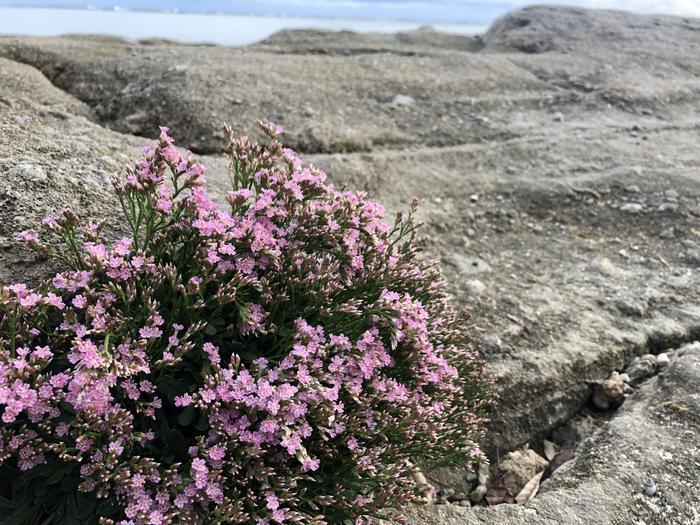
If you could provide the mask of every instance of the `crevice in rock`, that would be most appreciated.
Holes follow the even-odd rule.
[[[648,337],[646,343],[638,348],[649,351],[646,355],[656,358],[654,368],[640,374],[639,370],[644,358],[636,357],[626,363],[621,374],[611,370],[609,377],[628,385],[629,389],[624,392],[624,397],[606,408],[598,406],[593,392],[572,416],[548,433],[545,439],[536,443],[530,443],[491,458],[489,466],[479,465],[473,472],[467,472],[462,483],[456,487],[443,483],[436,489],[433,503],[491,507],[505,503],[516,503],[516,496],[520,496],[517,503],[525,502],[537,497],[541,479],[543,483],[558,467],[575,458],[580,447],[616,417],[627,396],[632,395],[670,365],[668,356],[685,347],[700,344],[700,326],[695,326],[685,334],[655,334]],[[529,493],[528,487],[535,487],[534,493],[524,500]],[[514,484],[522,493],[512,494]],[[436,479],[428,475],[432,482]],[[542,470],[542,464],[547,466]]]

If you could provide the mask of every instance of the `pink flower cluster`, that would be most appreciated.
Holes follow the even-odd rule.
[[[487,385],[482,362],[470,344],[463,317],[454,311],[439,273],[419,259],[410,215],[391,226],[382,221],[384,209],[361,194],[334,190],[321,170],[303,164],[296,154],[278,143],[279,126],[263,124],[272,142],[263,145],[230,135],[232,190],[227,197],[228,210],[208,198],[203,187],[204,168],[189,154],[181,154],[163,127],[159,141],[115,188],[131,232],[109,246],[99,241],[99,227],[90,224],[82,234],[71,210],[45,222],[46,229],[67,241],[68,250],[57,253],[34,232],[22,232],[21,241],[72,265],[35,290],[20,283],[0,289],[0,462],[21,473],[48,467],[56,478],[75,476],[77,489],[97,501],[108,500],[118,513],[99,517],[102,524],[151,525],[178,523],[336,523],[385,514],[418,494],[411,475],[416,464],[460,464],[479,459]]]

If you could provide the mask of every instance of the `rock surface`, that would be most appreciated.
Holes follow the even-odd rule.
[[[414,196],[421,197],[428,253],[442,261],[460,302],[472,310],[492,372],[500,373],[500,393],[487,448],[492,455],[543,440],[575,414],[592,396],[592,385],[623,369],[636,356],[672,348],[700,338],[700,155],[697,145],[700,117],[700,20],[654,17],[555,7],[524,8],[501,19],[483,37],[464,37],[427,31],[389,35],[293,31],[281,33],[246,49],[76,36],[54,38],[0,37],[0,282],[33,281],[50,271],[45,262],[13,244],[14,235],[60,207],[71,206],[118,221],[108,179],[137,157],[146,137],[156,136],[158,124],[171,125],[180,144],[202,152],[214,193],[223,194],[227,183],[219,122],[225,120],[241,131],[251,130],[255,118],[275,119],[288,129],[288,142],[325,170],[338,185],[367,190],[393,211],[406,208]],[[683,383],[694,368],[680,370],[672,351],[669,367],[634,394],[573,463],[558,469],[527,508],[458,510],[438,508],[424,523],[470,518],[476,523],[545,523],[628,523],[625,512],[650,524],[693,522],[683,503],[698,497],[682,484],[700,481],[700,468],[689,452],[696,442],[682,437],[698,420],[695,391]],[[653,416],[657,400],[670,398],[674,380],[687,395],[684,407]],[[660,494],[652,500],[638,500],[642,483],[652,476]],[[676,454],[663,466],[658,451]],[[675,475],[678,494],[668,489]]]
[[[616,416],[598,433],[579,447],[576,458],[557,469],[550,479],[543,482],[537,496],[525,506],[505,505],[467,509],[449,505],[411,510],[408,525],[425,525],[435,523],[446,525],[494,525],[498,524],[521,525],[647,524],[668,525],[697,523],[700,497],[696,489],[700,473],[700,442],[696,439],[700,432],[700,397],[697,386],[700,381],[700,349],[694,348],[679,353],[667,371],[644,384],[620,409]],[[646,495],[645,484],[651,479],[656,489],[653,496]]]

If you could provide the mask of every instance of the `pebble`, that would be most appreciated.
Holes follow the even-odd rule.
[[[518,494],[532,477],[546,468],[548,461],[533,450],[528,448],[523,448],[508,453],[503,460],[498,466],[498,479],[501,486],[509,491],[511,495]]]
[[[674,227],[670,227],[660,232],[659,235],[660,238],[669,239],[671,239],[675,237],[675,231]]]
[[[478,485],[470,494],[470,498],[471,502],[476,503],[482,501],[486,494],[488,489],[485,485]]]
[[[459,505],[463,507],[471,507],[471,502],[468,500],[464,499],[459,501]]]
[[[607,379],[594,386],[593,402],[595,406],[601,409],[606,410],[617,407],[624,402],[625,394],[629,387],[618,378],[616,379]]]
[[[415,99],[409,96],[401,94],[397,94],[392,101],[392,105],[397,106],[410,106],[415,103]]]
[[[640,191],[640,190],[639,186],[635,185],[630,185],[626,187],[625,190],[626,191],[630,193],[639,193]]]
[[[672,190],[666,190],[664,193],[667,198],[672,199],[677,199],[679,196],[678,192],[676,190],[670,189]]]
[[[618,378],[622,381],[626,383],[630,383],[631,381],[629,374],[625,373],[621,373],[623,374],[619,374]]]
[[[656,372],[657,364],[656,356],[652,354],[646,354],[642,356],[635,358],[631,364],[627,367],[626,372],[630,377],[633,384],[651,376]]]
[[[664,212],[668,211],[675,212],[678,208],[678,204],[669,202],[667,202],[659,205],[657,209],[660,212]]]
[[[638,213],[642,211],[643,207],[641,204],[637,203],[626,203],[620,207],[620,210],[625,212],[632,213]]]
[[[553,120],[557,122],[562,122],[564,121],[564,117],[562,113],[560,112],[556,112],[553,116]]]
[[[667,353],[662,353],[656,356],[656,363],[659,368],[663,368],[667,367],[670,363],[670,359]]]
[[[483,295],[486,290],[486,285],[481,281],[477,279],[473,279],[466,282],[466,288],[469,293],[474,296],[479,296]]]
[[[545,456],[548,461],[552,460],[556,454],[556,448],[554,443],[548,440],[544,440],[543,444],[543,448]]]
[[[657,492],[657,488],[654,481],[652,479],[648,479],[643,485],[643,490],[646,495],[650,497],[654,496]]]

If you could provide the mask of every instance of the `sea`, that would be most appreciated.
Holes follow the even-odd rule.
[[[189,0],[0,0],[0,35],[109,34],[133,39],[160,38],[192,43],[212,43],[224,45],[246,45],[263,39],[281,29],[301,28],[345,30],[364,32],[405,32],[428,24],[441,31],[466,34],[482,33],[497,17],[526,4],[530,0]],[[616,7],[641,12],[653,12],[700,16],[700,0],[560,0],[556,2],[591,7]]]

